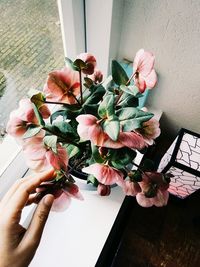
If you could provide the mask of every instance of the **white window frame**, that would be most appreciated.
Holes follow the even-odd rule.
[[[76,58],[79,53],[88,51],[96,56],[99,70],[100,68],[106,77],[109,71],[110,60],[117,57],[117,44],[119,44],[120,36],[120,25],[115,18],[119,16],[123,9],[123,0],[108,0],[104,1],[100,0],[57,0],[60,19],[64,51],[64,55],[72,59]],[[28,168],[26,165],[21,148],[11,136],[6,136],[0,146],[0,198],[5,193],[15,180],[23,176],[27,172]],[[101,39],[99,42],[99,35]]]

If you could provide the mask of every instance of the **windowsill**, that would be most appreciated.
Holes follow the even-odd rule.
[[[8,135],[7,134],[4,138],[3,142],[0,145],[0,177],[3,173],[14,159],[17,156],[21,149],[20,145],[17,144],[14,138]]]
[[[34,267],[49,266],[47,267],[63,266],[67,265],[71,267],[94,267],[102,250],[106,240],[111,230],[118,213],[125,197],[122,189],[118,186],[112,188],[111,195],[104,197],[99,196],[92,186],[89,189],[84,180],[76,179],[78,185],[84,198],[83,202],[73,198],[69,208],[63,212],[51,212],[44,231],[40,245],[33,260],[29,266],[30,267]],[[23,212],[21,222],[25,228],[29,223],[36,206],[27,206]],[[143,156],[142,154],[138,153],[135,162],[139,164]]]

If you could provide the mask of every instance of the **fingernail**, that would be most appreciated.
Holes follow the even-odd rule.
[[[45,196],[44,195],[43,201],[46,206],[51,207],[54,201],[54,196],[50,194],[49,194]]]

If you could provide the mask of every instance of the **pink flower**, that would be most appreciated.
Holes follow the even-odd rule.
[[[26,132],[27,128],[27,122],[24,121],[20,119],[16,116],[14,111],[12,112],[11,112],[9,120],[7,124],[6,130],[7,132],[8,133],[14,137],[17,138],[21,137]]]
[[[93,74],[94,70],[96,66],[96,60],[94,56],[92,54],[88,53],[82,53],[78,55],[77,58],[80,59],[86,63],[86,68],[82,70],[83,73],[89,75]]]
[[[136,196],[140,191],[141,193],[141,189],[138,183],[133,182],[130,180],[126,180],[124,184],[124,185],[123,189],[125,194],[129,196]]]
[[[139,205],[143,207],[150,207],[154,205],[158,207],[161,207],[167,205],[168,200],[169,196],[169,192],[167,191],[162,191],[158,189],[157,194],[154,198],[147,198],[144,193],[139,193],[136,195],[136,199]]]
[[[49,74],[47,81],[43,89],[46,95],[47,100],[54,101],[60,101],[60,102],[69,104],[73,104],[77,103],[75,98],[80,92],[80,84],[79,79],[78,72],[75,71],[69,68],[66,67],[61,70],[57,70],[50,73]]]
[[[142,192],[136,195],[136,199],[139,204],[144,207],[150,207],[154,205],[158,207],[160,207],[166,205],[168,201],[169,195],[168,191],[167,190],[169,186],[169,182],[168,184],[163,178],[163,174],[156,172],[147,172],[142,176],[143,180],[144,181],[139,182],[139,184],[142,190]]]
[[[107,185],[117,184],[121,186],[123,186],[124,182],[123,177],[123,173],[118,170],[107,165],[96,163],[94,163],[89,166],[82,169],[83,172],[94,175],[97,180],[102,184]]]
[[[139,134],[135,132],[121,132],[120,131],[119,136],[117,141],[113,141],[103,130],[99,123],[98,119],[95,116],[91,115],[79,115],[76,119],[79,123],[77,130],[80,137],[84,140],[89,140],[94,144],[97,146],[105,147],[110,148],[120,148],[126,146],[132,148],[138,149],[142,149],[145,145],[143,137]]]
[[[159,122],[155,119],[150,119],[150,120],[143,123],[141,128],[136,130],[136,131],[142,135],[147,146],[148,145],[152,145],[154,143],[154,139],[156,139],[160,134]]]
[[[91,75],[87,77],[89,78],[95,82],[96,84],[101,83],[103,79],[103,75],[101,71],[97,69],[95,69],[94,73]]]
[[[34,112],[32,104],[30,100],[28,99],[21,99],[19,103],[19,108],[11,112],[9,120],[7,124],[7,128],[6,129],[9,134],[17,138],[21,137],[26,131],[28,126],[31,124],[35,124],[35,125],[39,124]],[[43,118],[47,119],[50,115],[50,112],[47,106],[45,105],[44,105],[40,107],[40,112]]]
[[[35,170],[38,171],[42,171],[52,166],[57,170],[61,169],[65,170],[67,169],[68,161],[68,156],[65,148],[64,148],[59,144],[57,144],[57,153],[53,152],[51,149],[46,147],[43,142],[43,138],[39,137],[35,137],[25,140],[25,141],[23,145],[23,149],[27,163],[27,164],[30,168]]]
[[[83,200],[83,196],[81,194],[77,185],[73,184],[70,184],[64,188],[57,191],[56,193],[57,197],[55,196],[55,199],[52,208],[53,211],[62,211],[66,210],[69,206],[71,202],[71,198],[75,198],[81,200]]]
[[[105,185],[100,183],[97,188],[97,190],[98,194],[102,196],[106,196],[110,195],[111,189],[109,185]]]
[[[146,88],[152,89],[155,85],[157,81],[157,77],[156,73],[154,69],[154,64],[155,58],[153,54],[143,50],[145,49],[140,49],[136,54],[133,65],[134,72],[135,74],[134,78],[135,84],[138,88],[141,93],[143,93],[144,92]]]

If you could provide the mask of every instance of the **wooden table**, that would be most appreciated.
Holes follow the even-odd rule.
[[[171,195],[167,206],[160,208],[155,207],[149,208],[143,208],[139,206],[134,198],[128,197],[125,200],[120,212],[124,216],[118,216],[113,227],[116,235],[120,235],[113,249],[110,241],[110,255],[109,253],[109,249],[105,250],[101,260],[104,259],[104,262],[98,266],[127,267],[200,267],[200,191],[198,191],[183,200],[179,199]]]

